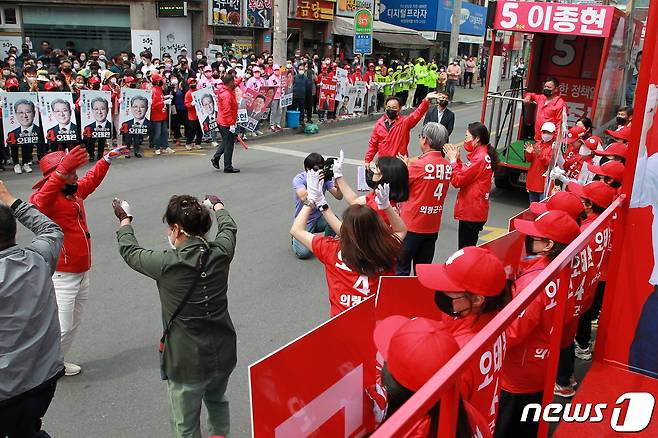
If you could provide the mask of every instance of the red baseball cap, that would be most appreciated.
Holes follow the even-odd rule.
[[[593,181],[584,185],[572,182],[567,185],[567,190],[582,198],[590,201],[600,207],[607,208],[612,203],[615,198],[617,193],[615,189],[609,186],[602,181]]]
[[[584,209],[583,203],[579,197],[571,192],[559,191],[553,195],[544,202],[531,202],[529,209],[535,214],[540,215],[548,211],[562,211],[566,213],[575,220],[577,219]]]
[[[591,136],[583,142],[586,147],[593,151],[597,150],[598,146],[602,144],[602,140],[597,136]]]
[[[56,85],[51,81],[45,83],[44,88],[45,91],[50,91],[56,88]]]
[[[416,273],[421,284],[429,289],[450,292],[466,291],[483,296],[498,296],[503,289],[507,279],[503,264],[495,255],[485,248],[472,246],[463,248],[449,257],[445,264],[417,264]]]
[[[153,82],[158,81],[162,81],[164,80],[163,76],[158,73],[153,73],[151,76],[151,81]]]
[[[395,315],[378,322],[374,332],[374,342],[386,362],[388,370],[396,381],[406,388],[414,392],[418,390],[459,351],[459,347],[455,340],[442,323],[426,318],[419,318],[409,319],[399,315]]]
[[[197,83],[197,79],[195,77],[191,77],[187,79],[187,82],[188,84]]]
[[[32,188],[37,189],[41,187],[48,180],[49,176],[58,166],[63,160],[66,154],[64,151],[56,151],[47,154],[39,160],[39,166],[43,174],[43,178],[36,183]]]
[[[123,79],[123,83],[125,84],[129,84],[137,81],[137,79],[135,77],[131,76],[125,76]]]
[[[100,78],[98,78],[98,77],[94,75],[89,78],[89,83],[92,84],[96,84],[101,82]]]
[[[521,233],[525,235],[549,239],[562,244],[567,244],[574,240],[580,233],[580,229],[577,223],[567,212],[557,210],[549,211],[542,214],[533,221],[518,219],[514,219],[514,227]]]
[[[625,143],[615,142],[609,145],[605,150],[600,150],[594,151],[595,154],[601,156],[612,156],[614,155],[619,156],[625,159],[627,158],[628,147]]]
[[[595,174],[609,177],[618,182],[623,182],[623,175],[625,167],[621,162],[617,161],[609,161],[599,166],[595,165],[589,165],[589,171]]]
[[[618,130],[605,130],[604,132],[609,135],[617,139],[626,140],[624,141],[629,141],[630,139],[631,128],[627,126],[625,126]]]
[[[577,125],[576,125],[569,129],[566,140],[567,144],[571,144],[580,139],[581,135],[585,133],[587,130],[585,127]]]
[[[6,89],[13,88],[19,88],[19,82],[17,78],[15,77],[9,77],[5,82],[5,87]]]

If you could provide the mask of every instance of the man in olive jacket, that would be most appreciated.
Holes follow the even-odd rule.
[[[157,251],[141,248],[134,234],[129,205],[124,201],[115,200],[113,207],[122,224],[117,233],[120,254],[131,268],[156,280],[162,307],[163,328],[167,325],[188,290],[194,288],[187,302],[173,322],[165,342],[162,370],[168,383],[172,427],[176,437],[201,438],[199,422],[202,399],[208,410],[209,435],[229,436],[229,417],[228,402],[224,396],[229,377],[237,362],[236,333],[228,311],[227,290],[229,267],[235,251],[237,225],[217,197],[209,196],[212,202],[206,201],[214,212],[218,228],[215,241],[206,241],[204,237],[211,225],[210,211],[193,197],[183,195],[171,197],[165,216],[169,229],[167,235],[172,250]],[[200,276],[197,268],[203,251],[208,251],[208,257]]]

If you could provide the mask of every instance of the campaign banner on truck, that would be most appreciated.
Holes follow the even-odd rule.
[[[126,88],[121,89],[120,103],[119,122],[121,127],[120,130],[123,134],[140,135],[147,135],[149,131],[150,125],[151,90],[134,89]]]
[[[193,101],[200,125],[204,134],[214,131],[218,129],[217,120],[217,114],[218,108],[216,96],[212,90],[212,88],[203,88],[192,93],[192,97]]]
[[[65,143],[79,142],[79,128],[75,122],[72,97],[71,92],[38,92],[39,108],[43,130],[46,141],[50,142]]]
[[[249,381],[251,397],[251,412],[254,437],[304,437],[309,436],[356,437],[372,430],[374,422],[372,404],[364,389],[374,384],[376,376],[376,348],[373,340],[374,322],[374,296],[331,319],[249,367]]]
[[[112,136],[112,112],[111,91],[86,90],[82,90],[80,96],[80,108],[82,131],[82,135],[83,139],[110,139]]]
[[[336,92],[337,82],[335,78],[324,78],[320,85],[320,91],[318,103],[318,111],[334,111],[336,102]]]
[[[38,97],[36,92],[13,92],[11,93],[3,93],[2,104],[2,121],[5,138],[4,139],[6,145],[10,146],[27,145],[27,144],[36,145],[43,137],[38,116]]]

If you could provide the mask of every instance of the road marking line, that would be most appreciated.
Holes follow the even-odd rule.
[[[265,151],[273,153],[305,158],[310,153],[306,152],[297,150],[273,147],[266,145],[253,145],[248,147],[251,149]],[[346,158],[344,161],[346,164],[357,165],[363,165],[363,160],[359,160]]]
[[[489,242],[506,234],[507,234],[508,230],[507,228],[484,226],[483,230],[487,231],[487,233],[479,237],[479,240],[486,242]]]

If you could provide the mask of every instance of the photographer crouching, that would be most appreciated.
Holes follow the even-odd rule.
[[[162,380],[167,380],[172,429],[175,437],[200,437],[200,416],[202,399],[208,411],[208,426],[210,435],[228,436],[230,427],[228,400],[224,397],[229,378],[237,362],[236,333],[228,311],[227,288],[229,269],[235,250],[237,226],[219,198],[208,194],[202,205],[193,195],[175,195],[170,199],[163,217],[168,226],[166,234],[171,249],[163,251],[148,250],[140,246],[134,234],[130,207],[126,201],[114,200],[112,204],[120,225],[117,235],[120,254],[132,269],[156,280],[162,308],[163,333],[160,343]],[[207,241],[205,236],[212,226],[211,209],[214,213],[218,228],[215,240]]]
[[[294,194],[293,197],[295,204],[295,219],[300,212],[303,206],[307,201],[307,187],[306,182],[308,170],[322,170],[324,175],[323,193],[329,191],[337,200],[341,200],[343,196],[339,188],[335,186],[333,179],[333,158],[328,158],[326,161],[323,156],[317,153],[310,153],[304,160],[304,170],[295,176],[292,181],[292,185]],[[330,228],[319,210],[315,209],[309,216],[306,227],[306,230],[313,234],[322,233],[326,236],[331,236],[335,235],[334,231]],[[298,259],[308,259],[313,255],[311,251],[293,237],[292,240],[292,249]]]

